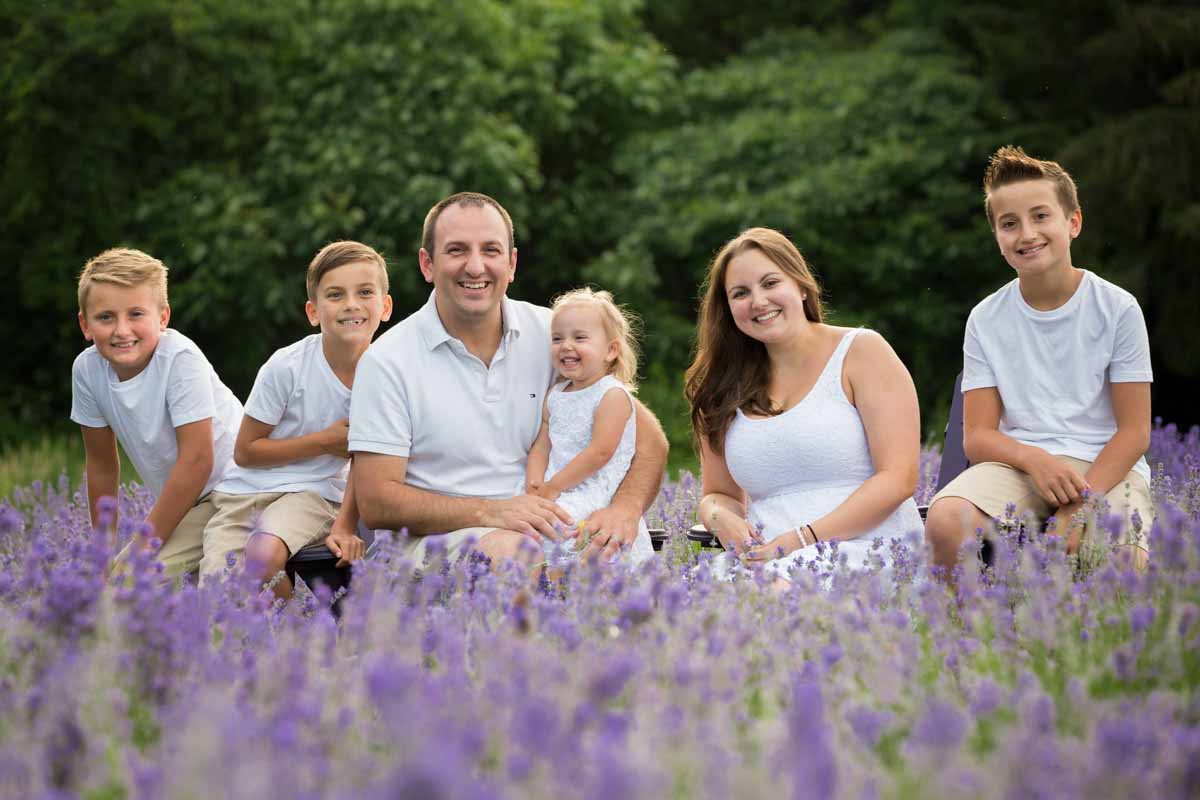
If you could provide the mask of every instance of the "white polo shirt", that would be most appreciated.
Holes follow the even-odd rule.
[[[506,298],[502,301],[503,332],[501,342],[489,368],[444,329],[431,293],[428,303],[373,342],[358,364],[351,400],[349,450],[408,458],[406,484],[445,495],[501,499],[510,497],[523,481],[527,454],[539,431],[543,400],[554,374],[550,353],[550,309]]]

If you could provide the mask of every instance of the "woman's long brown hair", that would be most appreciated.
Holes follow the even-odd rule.
[[[690,404],[694,444],[698,450],[701,440],[706,441],[713,452],[723,455],[725,435],[738,409],[760,416],[772,416],[780,413],[769,397],[771,371],[765,345],[738,330],[731,314],[725,289],[725,277],[731,260],[748,250],[757,249],[798,284],[805,296],[804,305],[806,318],[816,323],[823,320],[820,286],[798,249],[785,235],[773,229],[757,227],[748,229],[724,245],[713,259],[702,289],[695,357],[685,376],[685,396]]]

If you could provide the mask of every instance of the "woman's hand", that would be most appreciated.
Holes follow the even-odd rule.
[[[765,543],[750,547],[742,556],[742,560],[747,563],[762,563],[779,558],[801,548],[803,544],[800,535],[795,529],[780,535]]]

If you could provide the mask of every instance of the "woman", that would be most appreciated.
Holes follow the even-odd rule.
[[[686,374],[686,395],[692,407],[693,433],[701,454],[702,478],[701,522],[747,563],[766,563],[783,575],[799,555],[816,556],[816,543],[836,541],[851,566],[865,566],[875,539],[901,537],[922,527],[913,496],[918,474],[920,439],[918,400],[910,374],[886,341],[873,331],[824,324],[819,286],[796,246],[778,231],[753,227],[726,244],[712,262],[703,292],[696,358]]]

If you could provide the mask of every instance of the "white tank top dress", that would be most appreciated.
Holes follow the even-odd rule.
[[[815,521],[834,510],[875,473],[861,417],[842,389],[843,363],[853,341],[864,329],[853,329],[844,335],[809,393],[796,405],[779,415],[765,418],[749,418],[739,409],[725,436],[725,456],[730,475],[749,496],[748,517],[752,526],[760,527],[766,540]],[[845,554],[849,567],[864,567],[876,539],[905,538],[910,531],[921,531],[923,527],[915,502],[910,496],[877,527],[852,539],[837,542],[839,554]],[[800,556],[810,561],[816,554],[815,547],[802,548],[769,563],[771,570],[785,573]],[[885,542],[879,552],[886,565],[890,554]]]
[[[551,448],[544,480],[549,480],[563,468],[591,443],[596,409],[609,389],[618,388],[624,390],[632,403],[632,395],[627,387],[611,375],[606,375],[586,389],[565,393],[566,382],[554,385],[547,399]],[[595,473],[576,486],[562,493],[555,501],[580,522],[595,511],[607,507],[628,471],[636,450],[636,411],[632,411],[625,425],[618,448],[611,458]],[[641,518],[637,535],[631,545],[619,557],[634,564],[652,557],[654,552],[646,523]],[[561,545],[544,539],[544,547],[547,557],[552,563],[575,557],[577,540],[571,539]]]

